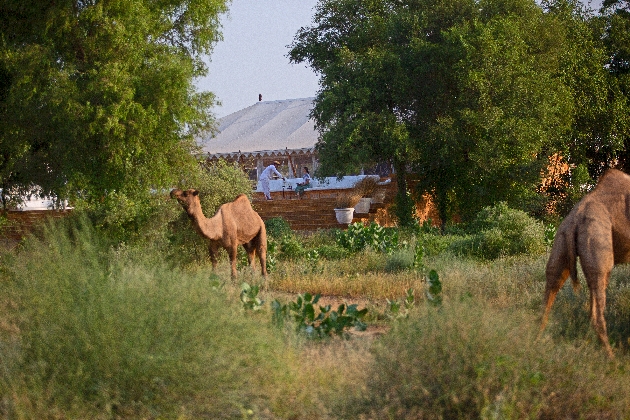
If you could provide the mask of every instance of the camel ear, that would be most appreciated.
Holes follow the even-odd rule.
[[[193,190],[192,194],[193,196],[197,196],[199,193],[199,191],[195,190]]]

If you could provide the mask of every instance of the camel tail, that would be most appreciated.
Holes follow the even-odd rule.
[[[559,289],[567,278],[571,278],[573,289],[577,290],[580,286],[577,274],[577,233],[574,226],[568,226],[564,224],[559,228],[554,241],[547,266],[546,271],[548,282],[548,286],[555,290]]]

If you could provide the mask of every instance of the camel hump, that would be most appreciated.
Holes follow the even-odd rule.
[[[239,206],[245,206],[251,208],[251,204],[249,199],[246,194],[239,194],[233,201],[233,203],[237,204]]]
[[[597,185],[594,190],[600,192],[609,193],[630,192],[630,176],[622,171],[615,169],[608,169],[599,179]]]

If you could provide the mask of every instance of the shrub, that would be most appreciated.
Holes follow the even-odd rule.
[[[422,245],[423,248],[426,255],[429,256],[437,255],[449,249],[451,245],[456,239],[456,237],[452,235],[443,235],[439,233],[420,233],[416,238],[416,242]]]
[[[373,221],[372,223],[366,226],[360,223],[354,223],[349,225],[347,231],[336,231],[336,240],[337,244],[352,252],[358,252],[368,248],[378,251],[390,254],[398,247],[398,233],[397,229],[391,228],[386,228],[382,227]]]
[[[275,217],[269,219],[264,222],[266,227],[267,235],[276,239],[279,239],[285,236],[291,235],[293,233],[291,228],[288,222],[284,218],[280,217]]]
[[[289,353],[282,340],[271,326],[246,317],[238,305],[229,301],[212,275],[200,270],[190,273],[169,269],[155,260],[128,260],[110,247],[108,241],[84,220],[79,226],[46,231],[43,240],[28,239],[19,254],[10,256],[1,273],[0,292],[3,321],[15,326],[12,335],[0,328],[0,417],[12,418],[239,418],[244,410],[269,413],[272,404],[283,403],[280,397],[273,403],[268,396],[260,398],[259,390],[276,388]]]
[[[167,190],[152,191],[148,189],[144,191],[113,191],[104,196],[102,202],[97,206],[79,200],[76,204],[76,209],[87,211],[95,224],[106,230],[107,234],[118,242],[124,242],[130,244],[160,243],[166,246],[174,238],[168,234],[168,226],[174,224],[178,227],[176,235],[184,231],[183,227],[190,225],[181,208],[175,200],[171,200]],[[200,191],[201,204],[205,215],[210,218],[222,203],[232,201],[238,195],[244,193],[251,196],[251,184],[247,176],[238,165],[220,160],[214,163],[198,166],[195,171],[184,176],[181,188],[194,188]],[[189,236],[177,244],[190,242]]]
[[[349,251],[341,246],[337,244],[329,244],[331,245],[322,244],[315,248],[315,249],[321,257],[327,260],[339,260],[345,258],[349,255]]]
[[[353,185],[353,189],[356,194],[362,197],[372,197],[375,191],[378,186],[379,181],[376,176],[366,176],[358,181]]]
[[[499,311],[470,300],[441,305],[439,309],[425,304],[411,312],[408,321],[393,324],[391,331],[374,343],[373,352],[374,361],[367,374],[366,391],[354,400],[339,400],[334,410],[340,418],[543,418],[628,418],[629,412],[630,386],[624,380],[627,362],[619,362],[623,367],[616,368],[606,362],[604,353],[596,346],[579,347],[574,344],[554,343],[548,340],[535,340],[538,324],[532,316],[523,311]]]
[[[362,197],[358,194],[353,191],[348,193],[341,193],[337,195],[335,205],[335,209],[354,208],[359,201]]]
[[[306,256],[306,251],[302,245],[296,237],[292,235],[288,236],[283,236],[280,241],[280,251],[278,255],[279,258],[285,260],[292,260],[294,261],[302,258]]]
[[[316,307],[321,296],[308,293],[298,295],[297,301],[282,305],[277,299],[272,302],[272,320],[274,324],[280,327],[284,326],[287,321],[292,322],[297,333],[312,339],[319,339],[335,335],[346,337],[347,329],[353,327],[357,330],[364,331],[368,326],[362,320],[369,310],[365,309],[358,310],[358,304],[347,305],[341,304],[336,311],[331,310],[331,305],[320,306],[316,316]]]
[[[545,236],[543,224],[529,216],[525,212],[508,208],[506,203],[500,203],[495,206],[485,208],[479,212],[476,218],[471,224],[468,230],[471,234],[453,243],[451,249],[461,255],[468,255],[488,259],[495,259],[502,256],[509,256],[523,254],[542,254],[545,250]]]
[[[385,272],[392,273],[412,269],[414,266],[415,258],[414,249],[402,249],[400,250],[395,250],[392,254],[388,256],[385,265]]]

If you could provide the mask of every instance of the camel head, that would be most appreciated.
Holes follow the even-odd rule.
[[[173,189],[170,193],[171,198],[177,199],[180,204],[187,210],[193,202],[199,203],[199,191],[192,189],[185,190],[177,189]]]

